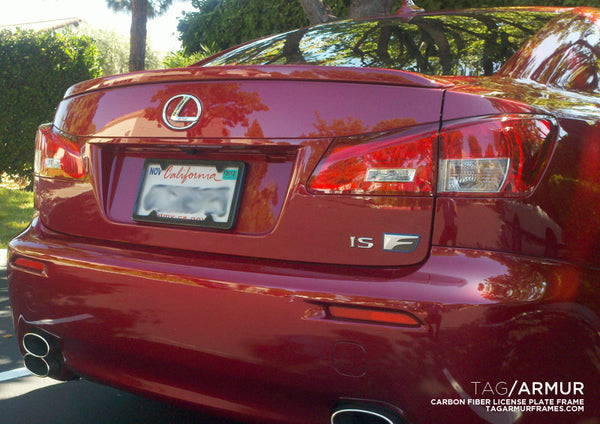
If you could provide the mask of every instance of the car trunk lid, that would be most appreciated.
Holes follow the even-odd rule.
[[[428,189],[400,189],[390,194],[381,191],[331,192],[310,188],[309,181],[334,144],[348,142],[353,145],[384,146],[377,154],[389,155],[389,139],[395,145],[409,146],[404,154],[417,155],[431,165],[436,154],[433,139],[439,127],[444,81],[400,71],[304,67],[254,67],[199,68],[143,73],[85,82],[70,89],[58,110],[54,124],[59,129],[78,138],[86,170],[85,182],[38,178],[38,201],[44,223],[55,231],[99,239],[158,247],[270,259],[347,265],[396,266],[422,262],[429,250],[433,209],[432,172]],[[225,200],[228,225],[198,225],[188,212],[194,208],[194,199],[218,209],[222,187],[201,182],[189,186],[190,175],[211,174],[216,172],[221,180],[224,172],[229,173],[233,195]],[[185,129],[170,129],[162,112],[170,100],[183,94],[200,100],[202,112],[197,124]],[[177,201],[167,202],[180,218],[152,219],[141,218],[157,205],[147,200],[154,185]],[[193,102],[180,111],[180,117],[195,115]],[[389,178],[389,170],[378,170],[375,178]],[[217,212],[202,211],[218,221]],[[382,181],[376,181],[369,186],[382,186]]]

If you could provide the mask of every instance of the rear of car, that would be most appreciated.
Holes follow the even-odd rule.
[[[585,409],[574,415],[565,409],[544,415],[544,422],[577,422],[594,418],[599,393],[598,292],[598,132],[594,93],[542,86],[527,75],[536,35],[574,19],[593,21],[586,10],[561,15],[554,9],[510,9],[417,15],[337,23],[299,30],[243,45],[185,69],[136,73],[83,82],[68,90],[51,124],[41,126],[36,137],[35,186],[37,215],[28,229],[10,243],[9,283],[14,320],[27,366],[38,374],[63,379],[79,377],[260,423],[377,422],[540,422],[538,413],[490,410],[485,402],[507,397],[502,388],[511,383],[564,382],[562,398],[585,399]],[[580,108],[564,107],[570,100]]]

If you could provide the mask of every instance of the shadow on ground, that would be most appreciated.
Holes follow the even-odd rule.
[[[188,424],[235,424],[234,422],[208,417],[192,411],[133,395],[85,381],[73,381],[42,388],[14,397],[0,400],[0,421],[4,424],[18,424],[22,423],[33,424],[105,424],[109,423],[128,424],[139,423],[150,424],[169,423]],[[38,377],[28,377],[22,380],[31,379]],[[4,388],[9,387],[3,383]],[[14,382],[8,384],[19,384]]]
[[[21,355],[18,349],[13,327],[10,305],[8,295],[7,270],[0,256],[0,372],[6,371],[17,368],[22,367]]]

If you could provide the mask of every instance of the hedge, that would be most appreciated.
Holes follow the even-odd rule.
[[[101,76],[97,49],[89,38],[52,32],[35,33],[31,31],[0,31],[0,173],[23,176],[29,175],[32,169],[35,131],[40,124],[53,119],[55,109],[69,86],[80,81]]]
[[[299,2],[295,0],[192,0],[192,4],[199,12],[188,13],[179,22],[178,29],[185,54],[189,55],[200,50],[202,46],[213,46],[218,51],[245,41],[260,37],[264,35],[282,32],[298,27],[308,25],[308,21]]]

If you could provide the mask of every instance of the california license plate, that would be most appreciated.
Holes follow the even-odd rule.
[[[191,161],[157,160],[150,159],[145,161],[132,217],[137,221],[182,225],[187,225],[223,229],[231,229],[235,222],[244,172],[244,163],[235,161]]]

